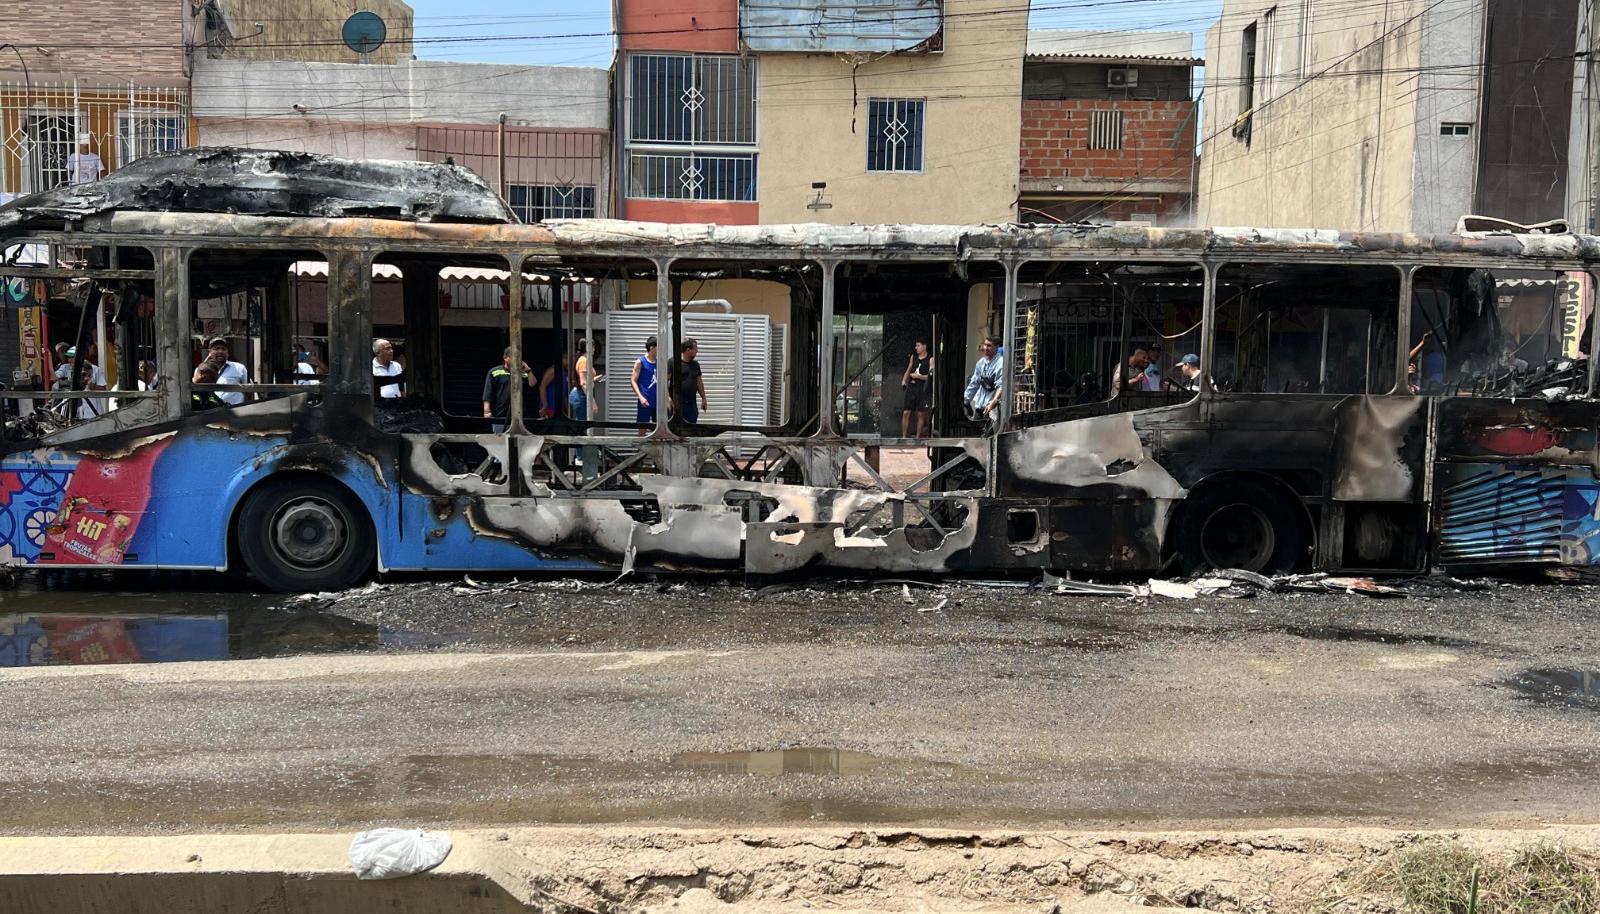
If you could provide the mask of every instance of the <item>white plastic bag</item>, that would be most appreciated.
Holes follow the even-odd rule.
[[[402,877],[430,870],[444,861],[452,849],[452,843],[447,834],[413,829],[381,828],[360,832],[353,839],[349,849],[350,862],[359,879],[370,880]]]

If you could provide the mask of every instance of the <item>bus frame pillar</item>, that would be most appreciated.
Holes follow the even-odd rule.
[[[526,382],[523,369],[524,360],[522,351],[524,282],[523,269],[526,256],[519,254],[512,257],[508,277],[508,343],[511,353],[509,369],[511,376],[509,414],[505,431],[508,436],[528,435],[524,420],[525,399],[524,394]]]
[[[817,437],[835,437],[833,409],[835,400],[833,387],[834,343],[833,329],[836,286],[835,272],[839,261],[829,259],[817,261],[821,271],[821,307],[818,349],[820,354],[818,369],[818,386],[821,396]]]
[[[185,367],[191,365],[190,332],[192,307],[189,294],[188,265],[190,249],[165,247],[156,250],[158,315],[159,355],[158,367],[163,376],[163,416],[172,419],[184,416],[190,405],[192,375]]]
[[[654,429],[649,434],[653,437],[667,438],[671,436],[668,426],[668,398],[662,389],[664,380],[668,380],[668,373],[664,365],[664,359],[669,365],[674,352],[672,312],[673,293],[671,275],[671,268],[674,261],[670,258],[658,258],[653,261],[656,270],[657,290],[657,357],[655,374],[657,387]]]
[[[1002,387],[994,430],[995,435],[1009,428],[1015,394],[1014,387],[1017,359],[1021,356],[1016,350],[1016,317],[1018,297],[1017,282],[1022,265],[1021,261],[1009,258],[1001,263],[1004,273],[1004,310],[1002,320],[1002,340],[1005,350],[1002,360]],[[994,478],[991,470],[990,479]]]

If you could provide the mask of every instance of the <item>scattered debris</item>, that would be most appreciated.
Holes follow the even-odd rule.
[[[1179,599],[1193,599],[1201,595],[1201,590],[1194,584],[1178,581],[1172,581],[1157,579],[1151,579],[1148,584],[1151,595]]]
[[[358,833],[352,841],[349,852],[350,862],[358,878],[365,880],[397,878],[427,871],[436,867],[444,861],[452,849],[451,839],[443,832],[426,832],[420,829],[378,828]]]
[[[942,610],[947,606],[950,601],[950,597],[946,596],[940,598],[937,604],[929,607],[921,607],[916,610],[920,613],[937,612]]]
[[[1588,362],[1586,358],[1572,359],[1562,358],[1549,361],[1544,366],[1519,371],[1513,367],[1505,373],[1481,380],[1474,391],[1481,396],[1496,396],[1516,398],[1535,397],[1551,402],[1586,396],[1588,387]]]

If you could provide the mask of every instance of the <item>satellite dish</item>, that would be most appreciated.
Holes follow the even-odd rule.
[[[386,39],[386,25],[380,16],[370,11],[361,11],[353,14],[342,25],[342,38],[347,47],[363,57],[376,51],[383,45]]]

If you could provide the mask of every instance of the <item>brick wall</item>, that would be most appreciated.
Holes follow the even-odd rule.
[[[1021,177],[1024,182],[1062,178],[1080,180],[1130,180],[1138,178],[1187,181],[1194,158],[1196,127],[1193,101],[1154,101],[1068,99],[1064,100],[1024,100],[1021,139]],[[1089,150],[1090,110],[1122,110],[1123,114],[1122,150]]]
[[[76,75],[81,78],[148,79],[182,80],[184,72],[183,0],[74,0],[68,5],[55,0],[10,0],[0,14],[0,31],[6,42],[22,45],[28,68],[36,79],[48,74]],[[0,63],[0,70],[18,70],[16,56],[7,49]],[[42,45],[51,51],[47,57],[28,45]]]

